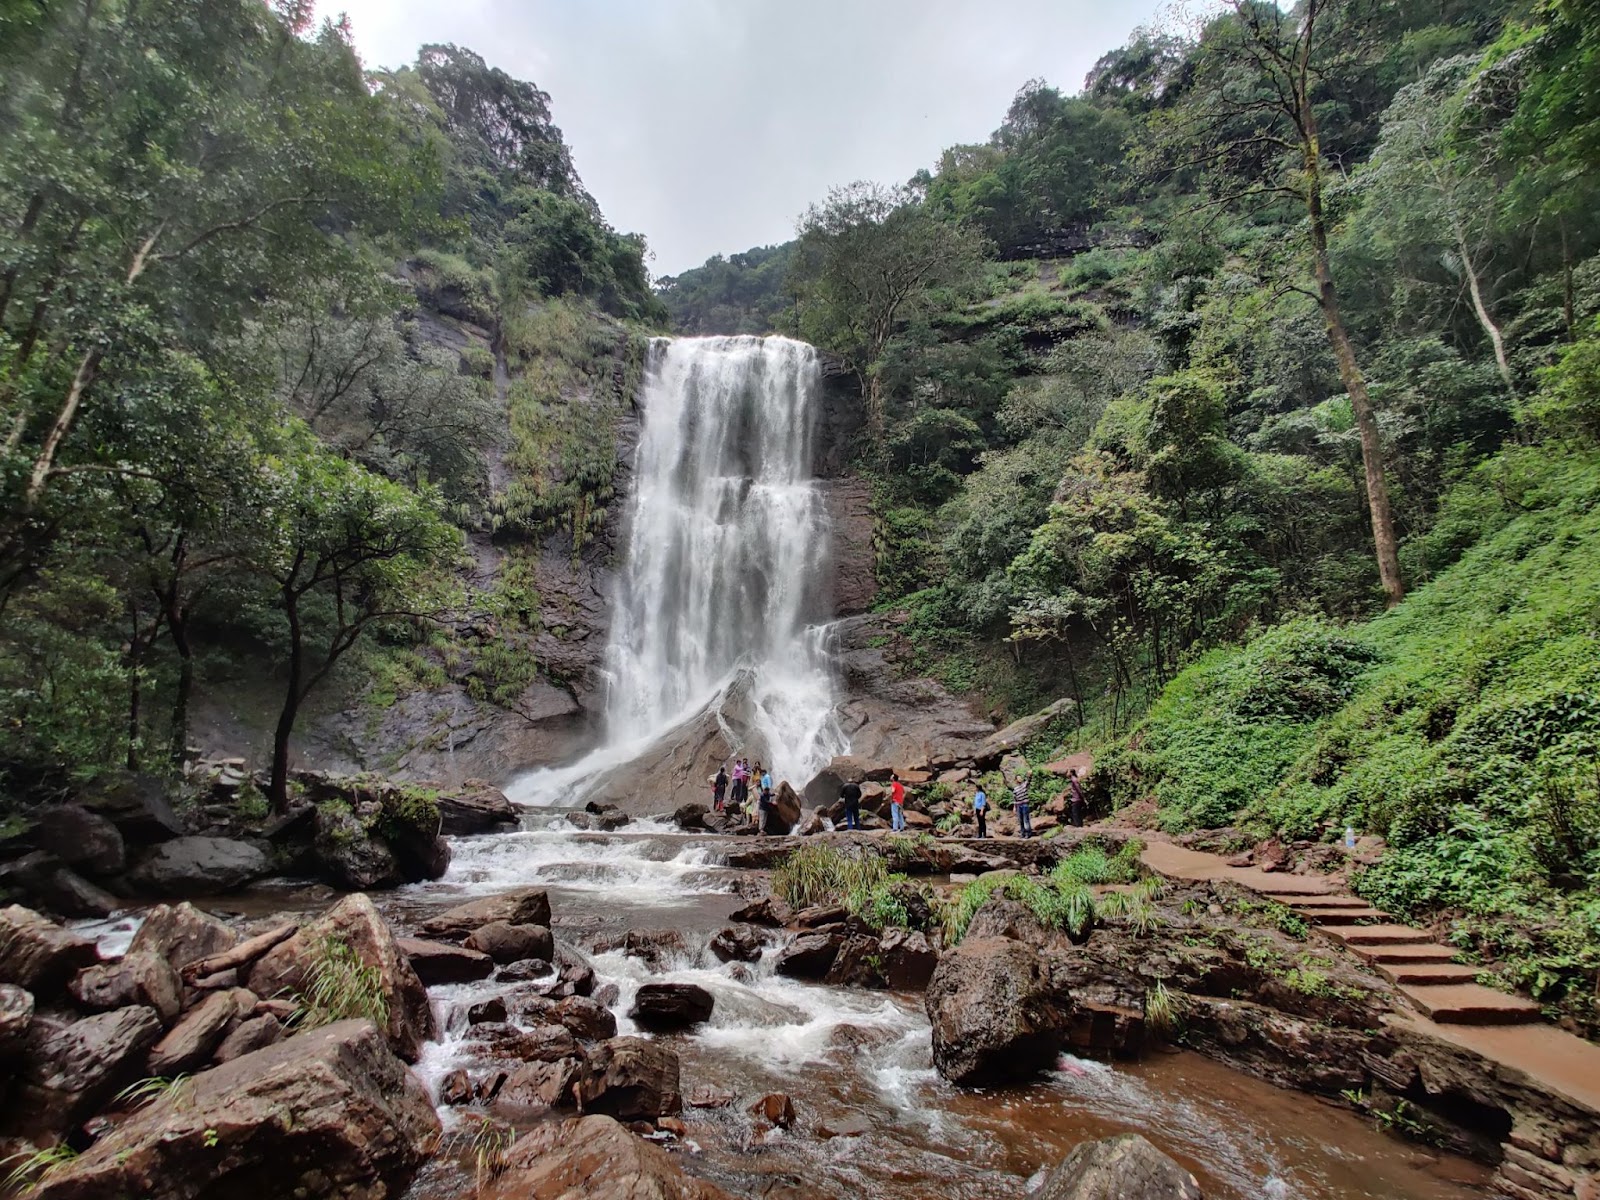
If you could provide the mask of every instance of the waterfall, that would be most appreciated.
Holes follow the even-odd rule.
[[[655,340],[641,398],[643,421],[626,521],[627,536],[606,657],[608,682],[603,745],[577,765],[527,776],[512,789],[515,799],[537,803],[579,790],[583,782],[636,757],[678,727],[713,713],[730,746],[765,762],[799,786],[848,744],[839,726],[827,644],[829,556],[828,519],[811,469],[821,369],[814,348],[789,338],[744,336]]]

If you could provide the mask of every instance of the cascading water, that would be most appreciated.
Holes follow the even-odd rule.
[[[848,744],[835,715],[836,698],[826,647],[828,519],[811,469],[820,369],[814,348],[783,337],[657,339],[641,397],[643,424],[628,512],[629,533],[606,659],[609,677],[604,744],[578,764],[526,776],[509,790],[514,800],[537,804],[581,793],[583,783],[635,757],[672,729],[705,714],[714,714],[731,749],[765,761],[779,774],[801,784]]]

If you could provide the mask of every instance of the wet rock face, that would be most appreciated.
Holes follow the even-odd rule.
[[[9,1128],[23,1136],[52,1138],[89,1116],[123,1087],[143,1074],[145,1052],[162,1034],[161,1020],[153,1009],[137,1006],[91,1016],[62,1027],[30,1029],[17,1087],[10,1106]]]
[[[722,930],[711,939],[709,948],[720,961],[755,962],[760,959],[765,940],[754,928],[731,926]]]
[[[1061,1045],[1066,1019],[1036,949],[1012,938],[968,938],[941,958],[927,989],[925,1004],[932,1025],[934,1063],[942,1076],[958,1084],[973,1085],[1029,1078],[1052,1065]]]
[[[844,941],[839,935],[828,933],[812,933],[799,936],[779,953],[774,968],[778,974],[803,979],[820,980],[826,977],[841,949]]]
[[[437,801],[441,816],[441,832],[448,836],[461,836],[508,829],[517,826],[519,819],[518,812],[500,789],[482,780],[466,780],[459,792],[452,795],[441,795]]]
[[[187,902],[173,906],[160,905],[150,911],[130,944],[128,956],[148,952],[165,959],[173,969],[179,971],[191,963],[232,949],[238,942],[238,936],[224,923]]]
[[[347,1021],[296,1036],[196,1076],[135,1113],[68,1166],[51,1173],[32,1195],[50,1200],[82,1200],[103,1196],[139,1196],[157,1200],[227,1200],[244,1196],[375,1197],[398,1195],[438,1142],[441,1128],[423,1087],[388,1048],[382,1035],[367,1021]]]
[[[269,868],[265,854],[256,846],[229,838],[199,837],[181,837],[165,842],[140,856],[128,876],[129,881],[143,893],[156,896],[211,895],[235,890],[268,874]]]
[[[424,921],[418,928],[423,935],[449,938],[464,937],[482,926],[498,921],[513,925],[527,924],[549,926],[551,910],[547,892],[541,888],[527,888],[508,892],[459,905]]]
[[[661,1043],[632,1037],[618,1037],[601,1044],[589,1054],[589,1073],[581,1088],[584,1111],[602,1113],[623,1120],[648,1120],[679,1113],[682,1108],[679,1059],[674,1051]]]
[[[41,997],[48,997],[59,991],[78,970],[98,962],[98,954],[94,943],[51,922],[32,910],[16,905],[0,910],[0,983],[13,984]]]
[[[476,981],[488,977],[495,970],[495,962],[490,956],[472,949],[421,939],[400,938],[396,942],[424,984],[428,986]]]
[[[505,1170],[482,1192],[483,1200],[567,1200],[580,1194],[590,1200],[732,1200],[721,1188],[685,1174],[675,1156],[633,1135],[615,1120],[605,1116],[588,1116],[555,1124],[544,1125],[515,1142],[504,1158]]]
[[[656,1031],[666,1031],[683,1029],[709,1019],[714,1009],[714,997],[705,989],[693,984],[671,983],[650,983],[640,986],[633,1006],[628,1015],[643,1028]]]
[[[1034,1194],[1037,1200],[1204,1200],[1195,1176],[1138,1134],[1125,1135],[1081,1144],[1047,1176],[1041,1188]]]
[[[115,963],[99,964],[80,970],[67,989],[78,1007],[90,1012],[109,1011],[132,1005],[143,1005],[156,1009],[164,1024],[170,1024],[179,1015],[182,999],[182,983],[176,970],[162,957],[149,951],[131,952]]]
[[[475,930],[463,942],[464,948],[486,955],[497,964],[507,964],[529,959],[551,959],[554,955],[554,945],[551,931],[546,925],[509,923],[505,921],[493,921]]]
[[[92,876],[110,875],[121,871],[126,863],[125,843],[121,833],[112,821],[77,804],[60,804],[41,808],[34,816],[29,838],[36,847],[48,852],[63,864]]]

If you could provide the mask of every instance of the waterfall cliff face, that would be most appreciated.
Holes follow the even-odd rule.
[[[662,783],[651,774],[652,749],[686,783],[723,757],[740,753],[765,762],[799,787],[848,744],[837,719],[825,624],[830,604],[828,517],[811,469],[822,373],[813,347],[782,337],[658,339],[641,394],[643,419],[626,519],[628,532],[606,658],[608,679],[603,745],[573,768],[531,775],[512,794],[529,801],[570,797],[610,775],[614,795]]]

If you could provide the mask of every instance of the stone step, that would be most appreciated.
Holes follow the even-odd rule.
[[[1352,951],[1377,966],[1399,964],[1452,963],[1457,952],[1449,947],[1433,943],[1408,944],[1348,945]],[[1336,931],[1328,929],[1330,936]]]
[[[1435,943],[1432,935],[1426,931],[1402,925],[1379,924],[1368,926],[1335,926],[1323,930],[1330,936],[1351,945],[1377,945],[1386,946]]]
[[[1366,901],[1351,896],[1314,894],[1285,895],[1280,902],[1291,908],[1298,910],[1306,908],[1330,909],[1366,909],[1370,907]]]
[[[1393,963],[1379,962],[1374,964],[1379,973],[1397,985],[1431,985],[1475,983],[1478,972],[1477,968],[1451,962]]]
[[[1355,908],[1335,908],[1316,906],[1318,907],[1299,907],[1294,910],[1298,915],[1319,926],[1347,926],[1356,925],[1364,921],[1379,923],[1392,920],[1389,915],[1379,910],[1366,906]]]
[[[1475,983],[1437,985],[1401,985],[1400,990],[1417,1009],[1436,1022],[1473,1025],[1508,1025],[1540,1021],[1542,1015],[1539,1005],[1525,998],[1509,995]]]

